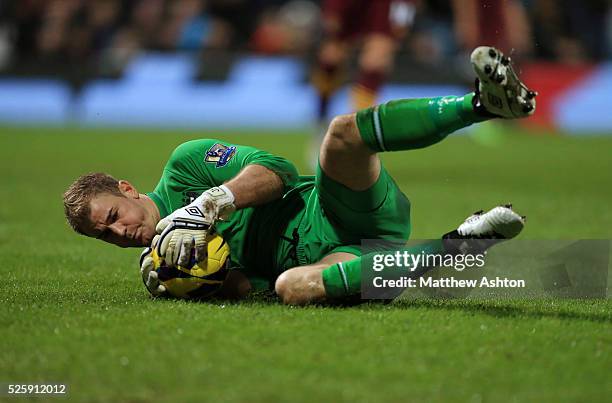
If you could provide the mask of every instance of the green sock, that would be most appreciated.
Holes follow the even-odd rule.
[[[374,151],[396,151],[423,148],[441,141],[449,134],[459,129],[489,119],[475,112],[472,102],[475,94],[471,93],[461,97],[451,96],[432,98],[410,99],[392,101],[357,112],[357,124],[362,138],[367,146]]]
[[[322,272],[323,283],[328,297],[337,298],[360,294],[361,290],[362,270],[362,264],[371,267],[374,255],[384,253],[384,250],[379,252],[372,252],[346,262],[336,263],[325,269]],[[404,251],[414,254],[418,254],[422,252],[429,254],[441,253],[446,252],[442,240],[435,240],[430,242],[418,245],[397,249],[403,252]],[[418,267],[410,273],[416,276],[422,275],[431,268],[425,267]]]

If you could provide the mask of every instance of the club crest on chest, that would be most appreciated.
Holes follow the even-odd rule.
[[[216,168],[224,167],[232,158],[235,154],[236,150],[236,146],[226,146],[220,143],[216,143],[207,151],[205,157],[204,161],[207,163],[214,163]]]

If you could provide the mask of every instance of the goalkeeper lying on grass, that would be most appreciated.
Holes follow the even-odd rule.
[[[214,228],[229,243],[233,263],[239,267],[227,281],[226,294],[241,296],[253,289],[272,286],[285,304],[302,304],[352,296],[360,293],[361,274],[359,245],[362,239],[408,240],[411,230],[409,201],[382,166],[377,153],[417,149],[437,143],[456,130],[492,118],[521,118],[533,114],[536,95],[521,83],[505,56],[495,48],[479,47],[472,53],[471,60],[478,77],[476,92],[460,97],[398,100],[351,114],[336,117],[330,125],[320,150],[318,171],[314,177],[299,176],[291,163],[282,158],[248,146],[234,145],[211,139],[191,141],[181,145],[173,152],[154,191],[143,195],[129,182],[101,174],[84,175],[72,184],[64,195],[65,210],[68,221],[77,232],[121,246],[149,246],[156,234],[160,234],[158,251],[168,265],[186,265],[194,251],[197,262],[206,259],[206,234]],[[477,213],[441,238],[512,238],[520,232],[525,221],[509,207],[502,206],[485,213]],[[153,271],[143,270],[144,280],[153,296],[166,292]],[[447,242],[439,241],[426,248],[448,253]]]

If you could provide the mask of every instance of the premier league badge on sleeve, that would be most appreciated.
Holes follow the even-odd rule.
[[[236,146],[229,146],[229,147],[219,143],[215,143],[206,153],[205,162],[210,163],[215,163],[215,167],[218,168],[225,166],[231,159],[234,155],[236,150]]]

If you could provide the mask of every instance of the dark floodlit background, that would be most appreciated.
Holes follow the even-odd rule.
[[[316,95],[308,81],[322,33],[321,1],[305,0],[19,0],[0,0],[0,122],[90,126],[221,127],[304,128],[312,123],[316,114]],[[612,46],[612,12],[607,0],[507,0],[506,13],[492,11],[497,0],[398,0],[392,8],[400,41],[394,69],[380,95],[380,101],[392,98],[464,93],[472,87],[467,55],[478,44],[495,44],[512,55],[528,84],[540,91],[538,114],[525,125],[574,133],[611,131],[612,115],[606,112],[612,96]],[[346,89],[332,98],[330,115],[350,110]],[[348,65],[346,84],[355,78],[356,55]]]

